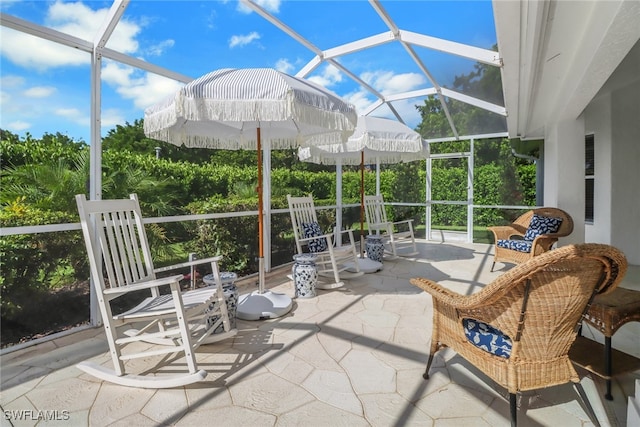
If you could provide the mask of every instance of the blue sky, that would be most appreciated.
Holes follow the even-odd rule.
[[[218,68],[271,67],[294,75],[316,55],[259,15],[236,1],[155,1],[133,0],[128,6],[107,47],[194,78]],[[0,26],[0,127],[23,136],[27,132],[39,139],[43,133],[61,132],[77,140],[90,141],[90,58],[88,54]],[[290,1],[266,0],[257,2],[318,48],[323,51],[389,30],[367,1]],[[491,2],[487,0],[459,1],[381,1],[383,7],[401,30],[410,31],[491,50],[496,40]],[[177,90],[182,85],[172,80],[105,59],[102,70],[102,134],[120,124],[143,118],[145,108]],[[383,94],[433,87],[399,43],[394,42],[338,58],[340,62]],[[1,1],[0,6],[3,13],[58,30],[91,41],[111,6],[111,1]],[[308,77],[349,101],[362,113],[376,98],[334,67],[322,65]],[[439,84],[450,87],[454,76],[472,71],[473,61],[418,47],[416,51]],[[420,120],[414,106],[424,101],[414,98],[393,103],[410,127],[415,127]],[[390,111],[384,106],[371,115],[391,118]]]

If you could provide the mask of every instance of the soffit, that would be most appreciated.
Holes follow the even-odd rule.
[[[494,11],[499,50],[503,59],[503,87],[508,115],[507,124],[510,137],[535,138],[544,138],[544,129],[551,123],[578,117],[623,60],[640,37],[640,1],[554,1],[547,2],[516,2],[494,1]]]

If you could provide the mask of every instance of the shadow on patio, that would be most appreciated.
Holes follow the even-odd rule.
[[[88,358],[111,364],[102,329],[91,329],[2,356],[2,407],[5,419],[17,425],[34,425],[48,416],[52,425],[179,425],[190,426],[211,425],[216,420],[225,420],[225,425],[251,426],[294,425],[347,425],[351,426],[432,425],[437,420],[444,425],[509,426],[509,408],[505,390],[496,390],[491,382],[452,351],[444,350],[437,354],[429,381],[422,380],[431,332],[431,297],[409,284],[410,277],[428,277],[464,294],[474,293],[509,268],[491,273],[492,246],[485,245],[420,242],[418,257],[384,262],[384,270],[348,281],[343,288],[318,292],[317,298],[295,299],[293,311],[281,318],[256,322],[238,320],[238,336],[198,349],[198,364],[209,373],[204,382],[177,389],[155,390],[125,388],[96,380],[77,369],[74,364]],[[571,385],[523,393],[519,399],[519,420],[521,426],[592,425]],[[582,381],[602,425],[625,426],[627,397],[633,393],[633,380],[640,378],[640,370],[614,378],[614,401],[602,398],[605,381],[579,369]],[[614,346],[629,345],[622,349],[640,357],[637,345],[638,323],[625,325],[614,338]],[[288,266],[268,274],[267,286],[275,291],[295,295]],[[255,289],[255,277],[236,282],[241,294]],[[167,360],[162,370],[185,369],[183,360]],[[639,286],[635,269],[629,286]],[[145,370],[144,361],[138,361],[141,371]]]

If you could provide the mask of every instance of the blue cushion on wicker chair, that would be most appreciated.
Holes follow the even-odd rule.
[[[497,329],[485,323],[472,319],[465,318],[463,321],[465,335],[470,343],[483,350],[500,357],[509,358],[511,353],[512,346],[512,342],[510,338]]]
[[[535,213],[532,218],[528,228],[525,233],[524,240],[529,241],[533,241],[538,235],[545,234],[556,233],[559,229],[562,222],[562,218],[558,218],[539,216]]]
[[[303,238],[309,238],[323,235],[323,233],[318,223],[319,222],[312,222],[310,223],[302,223],[303,234]],[[309,240],[308,245],[310,252],[322,252],[327,250],[328,248],[327,242],[325,238],[320,239],[315,239]]]
[[[497,246],[499,247],[526,253],[530,252],[532,247],[532,241],[518,240],[513,240],[499,239],[497,242]]]

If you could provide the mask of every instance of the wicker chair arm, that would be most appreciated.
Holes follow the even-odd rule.
[[[558,241],[557,234],[543,234],[545,235],[540,235],[535,238],[532,242],[531,251],[534,255],[538,255],[551,249],[551,247],[554,243]]]
[[[469,298],[472,296],[463,295],[448,289],[440,285],[435,282],[425,278],[410,278],[410,283],[430,294],[435,299],[442,303],[449,305],[457,309],[467,309],[474,308],[484,303],[478,304],[477,298]]]
[[[486,228],[494,233],[495,240],[504,239],[509,239],[514,236],[518,236],[523,237],[526,231],[526,228],[515,224],[514,225],[496,226]]]

